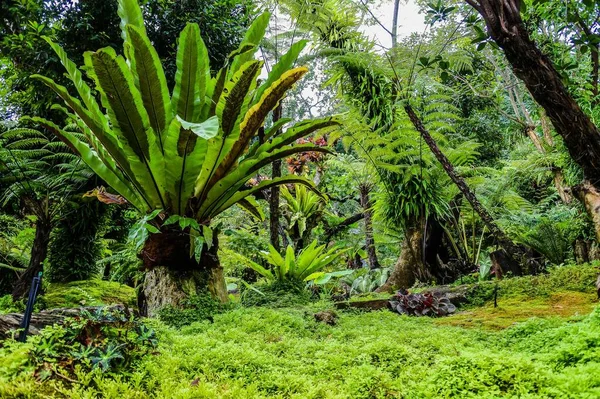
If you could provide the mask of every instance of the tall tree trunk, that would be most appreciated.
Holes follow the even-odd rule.
[[[397,36],[398,26],[399,8],[400,0],[394,0],[393,22],[392,27],[391,36],[392,44],[392,48],[395,48],[397,45]]]
[[[530,38],[520,15],[521,0],[464,0],[479,12],[486,22],[488,32],[492,38],[504,51],[506,58],[513,68],[514,74],[523,81],[533,97],[545,111],[558,133],[562,138],[573,160],[581,166],[586,177],[596,188],[600,188],[600,132],[569,93],[563,83],[561,77],[548,57],[541,52]]]
[[[210,248],[205,243],[199,263],[190,256],[190,237],[188,233],[176,230],[166,230],[159,234],[152,234],[146,242],[140,255],[145,271],[144,281],[139,293],[138,304],[141,315],[148,316],[155,316],[162,307],[169,306],[179,306],[182,300],[194,295],[208,293],[216,300],[225,303],[228,299],[223,270],[217,254],[218,248],[217,231],[213,236],[213,242]]]
[[[474,193],[468,186],[463,178],[458,174],[449,160],[441,150],[429,132],[425,127],[410,105],[406,105],[405,110],[415,128],[421,135],[436,158],[439,161],[446,173],[461,192],[498,242],[499,245],[506,251],[508,256],[512,258],[522,266],[525,266],[531,260],[526,251],[521,247],[512,242],[498,226],[492,217],[479,201]]]
[[[390,292],[399,289],[407,289],[413,286],[416,281],[424,273],[426,268],[423,262],[423,223],[418,222],[405,229],[405,237],[401,245],[401,251],[400,256],[385,284],[378,288],[376,292]]]
[[[270,215],[269,221],[270,227],[270,238],[271,244],[277,251],[281,251],[280,238],[280,211],[279,207],[280,203],[280,190],[279,186],[273,186],[270,190],[270,197],[269,201]],[[272,179],[282,176],[281,168],[282,164],[281,160],[277,160],[272,163]],[[274,123],[281,119],[282,113],[282,108],[281,103],[273,110],[273,123]],[[278,135],[281,131],[277,131],[274,135]]]
[[[37,276],[39,272],[43,272],[43,263],[46,258],[48,251],[48,247],[50,240],[50,236],[52,227],[50,222],[42,219],[38,219],[35,225],[36,229],[35,236],[32,247],[30,260],[26,271],[20,276],[13,289],[12,294],[14,300],[18,300],[24,297],[28,294],[33,277]]]
[[[370,198],[370,193],[372,189],[372,184],[368,183],[362,183],[359,185],[360,201],[363,210],[364,218],[366,251],[368,256],[368,260],[370,269],[380,268],[377,256],[373,230],[373,219],[372,202]]]

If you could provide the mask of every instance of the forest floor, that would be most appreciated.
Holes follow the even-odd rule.
[[[436,319],[401,316],[385,310],[372,312],[338,311],[337,324],[332,326],[314,321],[314,312],[332,308],[332,303],[323,301],[289,308],[239,307],[214,317],[214,322],[200,322],[175,330],[156,320],[147,321],[158,332],[159,346],[155,353],[146,357],[127,375],[113,375],[99,371],[77,376],[77,384],[64,380],[36,381],[30,371],[10,369],[0,355],[0,397],[141,398],[491,398],[600,398],[600,311],[590,284],[582,284],[587,272],[574,269],[549,275],[539,281],[534,278],[524,278],[505,285],[496,308],[490,300],[449,317]]]

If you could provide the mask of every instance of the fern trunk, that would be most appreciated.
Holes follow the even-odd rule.
[[[184,232],[168,230],[160,234],[154,234],[147,240],[141,253],[141,257],[146,271],[143,283],[139,293],[138,302],[140,313],[148,317],[156,316],[162,307],[169,306],[177,307],[181,305],[182,301],[191,296],[208,293],[216,300],[225,303],[228,299],[223,270],[217,254],[218,248],[217,234],[215,234],[210,250],[205,243],[199,263],[190,255],[190,236]]]
[[[32,247],[30,260],[27,268],[19,278],[13,289],[12,294],[14,300],[18,300],[24,298],[28,294],[33,277],[37,276],[41,272],[43,271],[43,263],[47,255],[52,227],[50,222],[40,218],[35,225],[36,229],[35,236]]]
[[[365,242],[367,255],[370,269],[380,268],[380,265],[377,256],[373,228],[373,211],[372,209],[373,205],[370,197],[370,193],[372,188],[371,184],[362,184],[359,186],[360,202],[363,209],[365,232]]]

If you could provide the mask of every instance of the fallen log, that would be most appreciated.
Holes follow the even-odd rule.
[[[29,334],[38,334],[44,327],[62,323],[65,319],[80,316],[86,313],[94,314],[101,309],[107,312],[122,312],[128,317],[133,314],[137,316],[137,312],[124,305],[82,307],[78,308],[58,308],[40,311],[32,315],[29,331]],[[11,314],[0,315],[0,338],[6,338],[10,336],[12,331],[18,330],[23,318],[23,314],[19,313],[9,313]]]
[[[468,297],[470,290],[469,286],[463,285],[465,286],[440,286],[431,288],[424,291],[421,293],[429,293],[441,296],[446,296],[452,304],[458,307],[468,302]],[[388,303],[393,297],[387,298],[368,300],[344,301],[335,303],[335,308],[340,310],[347,309],[359,309],[371,311],[384,309],[388,309]]]

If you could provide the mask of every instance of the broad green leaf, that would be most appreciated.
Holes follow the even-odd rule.
[[[283,98],[285,94],[308,70],[305,68],[296,68],[285,73],[266,90],[260,100],[248,110],[240,126],[240,138],[233,147],[229,156],[230,158],[237,159],[244,153],[250,140],[256,133],[263,124],[267,116],[277,105]]]
[[[242,115],[247,109],[250,99],[249,93],[256,85],[256,79],[260,71],[261,62],[256,61],[252,61],[245,64],[226,85],[216,110],[216,114],[221,122],[221,129],[223,133],[223,139],[220,143],[221,145],[215,158],[214,168],[201,175],[199,179],[199,184],[204,184],[204,181],[209,181],[208,186],[212,186],[215,182],[222,178],[233,165],[237,159],[231,149],[235,146],[243,145],[240,141],[239,126]]]
[[[193,123],[200,122],[200,116],[206,91],[206,81],[208,65],[208,55],[206,47],[200,36],[200,31],[198,25],[194,23],[188,23],[180,35],[176,61],[177,67],[177,71],[175,77],[175,86],[173,92],[172,101],[174,112],[184,120]]]
[[[212,214],[213,210],[218,208],[239,190],[252,175],[256,171],[277,159],[282,159],[293,154],[303,152],[314,152],[331,153],[330,149],[309,144],[288,146],[276,150],[272,153],[263,153],[256,157],[250,159],[246,159],[242,162],[226,176],[209,189],[208,193],[198,213],[199,216],[206,214]],[[198,190],[198,184],[195,189]]]
[[[82,159],[99,177],[105,181],[129,202],[142,212],[149,209],[149,205],[143,201],[141,197],[137,195],[134,188],[130,184],[122,175],[118,175],[112,171],[101,161],[96,152],[91,149],[87,144],[76,138],[73,134],[60,129],[57,129],[52,131],[62,140],[68,143]]]
[[[266,142],[256,149],[256,154],[265,151],[269,152],[273,150],[292,143],[298,139],[309,135],[317,131],[328,127],[340,125],[342,123],[334,116],[318,119],[303,121],[296,124],[280,136],[275,138],[270,142]]]
[[[277,63],[273,67],[266,80],[257,90],[255,94],[253,104],[260,101],[264,92],[271,87],[271,86],[275,81],[279,80],[282,75],[293,67],[300,53],[305,47],[307,43],[307,40],[301,40],[291,45],[291,46],[287,53],[283,55]]]
[[[121,35],[124,41],[128,40],[126,25],[132,25],[136,27],[145,33],[145,30],[142,12],[138,3],[138,0],[118,0],[118,13],[120,20]]]
[[[240,206],[246,210],[255,217],[260,220],[264,220],[265,216],[262,210],[256,200],[252,196],[248,196],[236,202]]]
[[[259,45],[265,34],[270,18],[270,13],[266,12],[257,17],[246,32],[245,36],[239,47],[240,49],[248,48],[248,45],[254,46],[253,50],[246,51],[234,57],[234,59],[230,66],[228,75],[231,76],[236,73],[241,66],[247,62],[252,60]]]
[[[144,166],[147,177],[135,176],[153,204],[164,208],[165,204],[162,196],[164,192],[164,181],[160,181],[161,171],[161,151],[156,136],[149,123],[148,116],[142,102],[140,94],[134,84],[132,76],[123,58],[117,55],[112,48],[106,48],[93,53],[85,53],[86,66],[93,68],[97,87],[101,93],[103,103],[108,112],[113,129],[122,135]]]
[[[258,192],[274,186],[286,184],[300,184],[305,185],[316,193],[319,193],[312,181],[303,177],[293,175],[289,175],[273,179],[261,181],[260,183],[250,189],[238,192],[229,199],[219,208],[214,212],[214,216],[222,212],[240,201]]]
[[[197,136],[206,140],[213,138],[217,135],[219,131],[219,127],[218,118],[214,116],[202,122],[198,123],[187,122],[177,115],[177,118],[181,125],[183,129],[189,130]]]
[[[131,69],[135,80],[136,86],[140,92],[144,106],[149,116],[150,124],[159,138],[160,144],[162,149],[162,141],[161,136],[169,123],[171,118],[171,106],[168,88],[163,68],[157,53],[143,30],[138,27],[129,24],[126,28],[132,45]]]
[[[102,113],[96,100],[92,94],[90,89],[83,79],[83,77],[80,71],[75,64],[68,57],[65,51],[57,44],[51,41],[48,37],[44,37],[44,39],[52,48],[60,59],[76,89],[83,102],[89,111],[104,129],[108,127],[108,123],[103,113]]]
[[[202,225],[202,234],[204,238],[207,245],[207,250],[211,248],[213,244],[213,231],[210,227],[206,225]]]
[[[286,249],[284,262],[280,268],[280,272],[283,279],[289,274],[295,277],[296,273],[296,260],[293,248],[292,246],[288,246]]]
[[[131,181],[144,198],[149,205],[149,197],[145,188],[148,185],[143,185],[139,182],[146,179],[147,173],[145,165],[136,157],[132,148],[124,141],[119,142],[112,132],[104,129],[102,125],[98,122],[90,112],[81,105],[80,101],[69,95],[65,87],[57,84],[52,79],[39,75],[31,75],[32,78],[40,80],[54,90],[77,115],[88,127],[98,139]],[[150,186],[150,190],[155,189]]]
[[[259,264],[253,261],[248,259],[249,266],[255,271],[268,280],[273,280],[274,278],[273,274],[268,270],[263,267]]]
[[[201,138],[190,130],[184,128],[178,119],[173,119],[165,137],[164,145],[165,157],[169,161],[165,163],[164,174],[170,197],[171,207],[178,213],[183,213],[188,202],[193,194],[195,183],[204,162],[208,144],[206,140]],[[218,129],[218,121],[215,116],[198,125],[195,125],[195,129],[203,134],[210,135]]]

